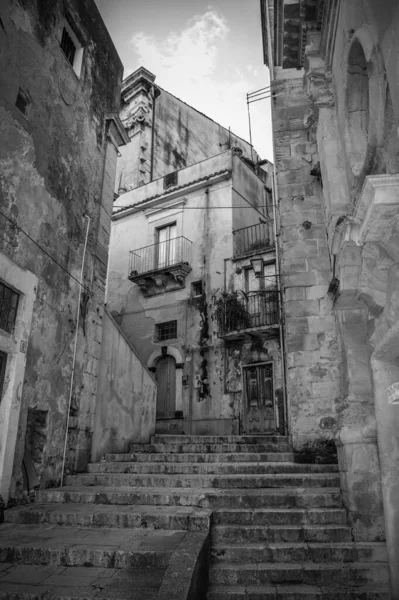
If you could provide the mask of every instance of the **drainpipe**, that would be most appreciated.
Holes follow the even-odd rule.
[[[280,278],[281,268],[281,260],[279,246],[279,242],[277,230],[277,204],[279,200],[278,186],[276,168],[275,162],[276,158],[276,148],[275,137],[273,134],[273,150],[274,154],[273,169],[273,199],[272,203],[273,211],[273,228],[275,240],[276,258],[276,264],[277,286],[279,297],[279,331],[280,345],[282,357],[281,361],[282,369],[283,397],[284,421],[284,433],[288,434],[288,419],[286,383],[286,361],[285,340],[283,326],[283,297]],[[271,88],[275,79],[274,72],[274,60],[272,48],[272,44],[269,7],[269,1],[265,0],[265,7],[268,47],[270,82]],[[271,110],[273,113],[273,103],[271,100]]]
[[[71,377],[69,397],[67,411],[67,418],[65,435],[62,468],[60,487],[62,487],[63,483],[65,467],[68,433],[70,417],[70,410],[72,399],[73,385],[75,370],[79,326],[80,310],[81,297],[83,284],[84,267],[89,231],[91,220],[88,215],[83,215],[87,220],[87,226],[85,239],[83,253],[79,288],[77,308],[76,324],[76,328],[74,346]]]

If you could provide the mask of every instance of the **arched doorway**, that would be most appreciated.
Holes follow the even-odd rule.
[[[170,355],[164,355],[159,358],[156,363],[156,369],[155,374],[158,385],[156,419],[174,418],[176,407],[176,362],[174,357]]]

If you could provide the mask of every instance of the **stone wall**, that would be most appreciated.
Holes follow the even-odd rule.
[[[281,255],[281,277],[284,302],[289,429],[296,449],[313,439],[333,437],[336,425],[338,405],[341,395],[341,367],[342,361],[333,310],[332,299],[327,293],[332,276],[324,218],[323,198],[320,177],[310,175],[319,159],[316,141],[303,122],[308,108],[308,100],[303,88],[302,76],[297,71],[277,69],[277,77],[279,93],[273,104],[273,123],[279,203],[279,240]]]
[[[18,496],[22,491],[21,463],[23,458],[28,410],[47,412],[45,438],[42,450],[41,486],[57,485],[60,479],[74,356],[75,334],[78,326],[78,342],[73,380],[70,443],[67,455],[68,470],[84,469],[89,458],[94,418],[97,372],[102,330],[102,318],[109,231],[105,220],[112,207],[116,149],[106,136],[110,126],[109,112],[118,111],[122,73],[122,65],[94,2],[3,2],[0,12],[0,66],[2,74],[0,97],[0,169],[1,173],[0,210],[18,226],[1,216],[0,252],[4,257],[36,279],[34,304],[30,331],[24,339],[28,342],[23,382],[14,401],[19,419],[11,496]],[[77,44],[83,48],[83,59],[80,70],[75,70],[61,50],[60,43],[64,27],[72,28]],[[88,223],[89,227],[84,267],[84,288],[80,297],[80,318],[77,324],[79,283]],[[2,402],[0,409],[0,426],[10,431],[6,404]],[[14,456],[13,445],[2,432],[0,446],[6,441],[6,451],[12,462]],[[3,394],[13,382],[13,373],[7,371]],[[3,270],[1,277],[24,295],[25,290],[9,280]],[[0,346],[7,352],[6,334],[0,333]],[[7,497],[10,482],[3,481],[1,493]]]
[[[116,452],[128,452],[130,443],[149,443],[151,435],[155,432],[156,383],[153,377],[118,327],[109,313],[105,310],[103,320],[103,341],[99,365],[98,386],[92,449],[92,461],[99,461],[105,453]]]

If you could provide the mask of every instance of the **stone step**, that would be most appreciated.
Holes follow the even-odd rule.
[[[355,590],[349,590],[345,587],[310,586],[309,585],[295,585],[259,586],[253,585],[243,586],[211,585],[207,595],[207,600],[391,600],[391,594],[387,585],[359,587]]]
[[[375,586],[389,584],[389,578],[387,565],[371,563],[360,563],[356,562],[344,564],[312,563],[303,562],[295,564],[285,563],[254,564],[226,563],[212,564],[209,570],[209,580],[211,584],[236,585],[288,584],[295,585],[300,584],[326,586],[339,585],[354,588],[370,584]]]
[[[5,600],[88,600],[94,598],[98,600],[149,600],[156,600],[165,574],[165,569],[136,569],[122,570],[111,568],[24,565],[5,563],[0,563],[0,599]]]
[[[266,441],[262,443],[250,444],[228,443],[171,443],[164,444],[160,443],[152,444],[141,444],[133,443],[129,445],[129,453],[160,453],[164,454],[179,453],[270,453],[268,452],[277,453],[279,452],[288,453],[292,452],[292,448],[287,442],[275,443]]]
[[[141,505],[194,506],[204,508],[256,509],[275,508],[295,508],[299,509],[310,508],[342,508],[342,500],[339,488],[313,488],[309,489],[301,488],[277,489],[238,489],[230,490],[191,488],[148,488],[118,487],[114,489],[107,487],[96,486],[90,487],[67,486],[62,488],[38,490],[37,501],[41,503],[80,503],[119,505]]]
[[[303,473],[338,473],[338,465],[330,465],[286,463],[266,463],[260,464],[255,462],[241,463],[222,463],[216,462],[200,464],[184,463],[120,462],[101,462],[88,464],[88,473],[115,473],[156,474],[266,474]]]
[[[167,567],[174,551],[188,533],[184,531],[178,531],[104,528],[98,529],[71,527],[62,529],[60,535],[60,528],[52,525],[43,525],[39,528],[35,525],[18,525],[8,523],[1,526],[0,549],[0,563],[16,563],[28,565],[77,566],[87,566],[122,569],[135,568],[147,568],[162,569]]]
[[[385,543],[269,543],[249,543],[241,546],[236,542],[228,544],[220,542],[215,544],[212,549],[212,559],[214,563],[220,562],[248,564],[249,563],[296,563],[307,562],[324,563],[328,562],[339,563],[361,562],[382,563],[387,563],[387,552]]]
[[[105,461],[114,462],[123,462],[180,463],[237,463],[258,462],[262,463],[273,462],[294,462],[295,456],[293,452],[245,453],[171,453],[159,453],[137,452],[135,453],[109,453],[104,456]]]
[[[105,473],[84,473],[65,477],[65,485],[110,486],[115,487],[124,486],[178,488],[190,488],[251,489],[260,488],[311,487],[338,487],[340,482],[338,474],[317,474],[272,474],[250,475],[245,474],[233,475],[219,475],[215,476],[209,475],[143,475],[123,473],[119,474]]]
[[[215,525],[227,525],[231,524],[252,525],[311,525],[323,525],[328,524],[343,525],[347,525],[347,517],[345,509],[330,509],[332,508],[303,510],[295,509],[258,509],[252,510],[244,509],[216,509],[213,514],[213,521]]]
[[[271,435],[228,435],[224,436],[214,435],[192,435],[156,434],[151,437],[151,443],[160,444],[185,444],[189,443],[194,444],[262,444],[266,443],[285,444],[289,444],[289,436]]]
[[[130,529],[135,528],[162,529],[166,530],[207,531],[210,526],[211,510],[182,506],[128,506],[118,505],[114,506],[97,504],[33,504],[14,508],[5,511],[5,522],[17,524],[48,524],[71,527],[109,527]]]
[[[237,545],[241,543],[270,542],[268,543],[278,542],[276,543],[287,542],[294,543],[299,542],[328,543],[351,542],[351,532],[349,526],[335,525],[314,526],[282,525],[255,526],[243,525],[217,525],[212,528],[212,543],[215,544],[233,543]]]

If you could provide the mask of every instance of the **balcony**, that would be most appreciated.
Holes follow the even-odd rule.
[[[191,271],[191,258],[192,242],[183,236],[182,236],[164,241],[131,251],[129,259],[129,280],[139,285],[145,297],[156,295],[184,287],[187,274]]]
[[[215,313],[219,328],[219,337],[226,339],[234,339],[251,335],[258,334],[260,329],[264,338],[274,334],[279,325],[279,293],[277,289],[270,289],[266,290],[253,291],[246,293],[242,291],[238,292],[224,292],[215,300],[216,308]]]
[[[264,250],[272,249],[274,245],[269,235],[269,223],[260,223],[247,227],[235,230],[233,240],[233,257],[235,258],[252,253],[258,252]]]

